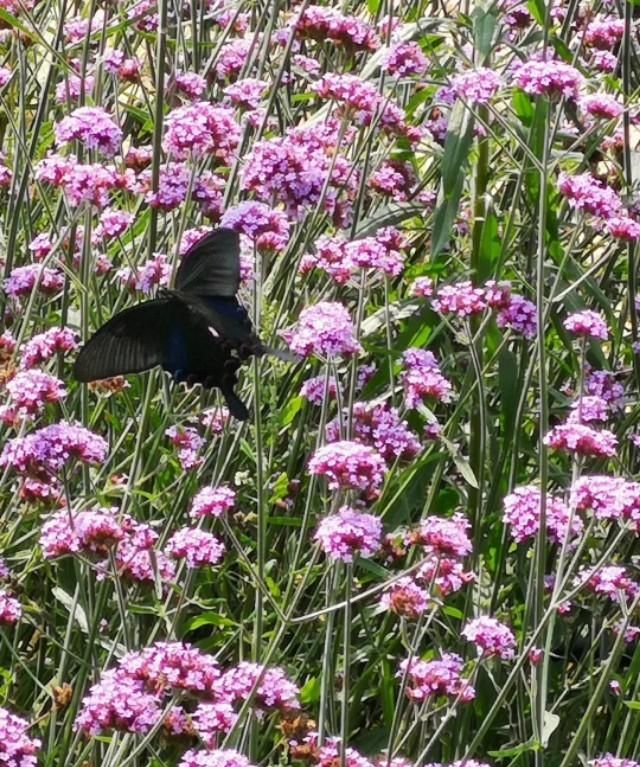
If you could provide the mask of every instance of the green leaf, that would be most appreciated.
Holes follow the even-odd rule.
[[[369,12],[373,15],[377,15],[381,4],[381,0],[367,0],[367,8]]]
[[[539,25],[544,26],[546,15],[546,9],[543,0],[528,0],[527,4],[527,8],[534,18]]]
[[[532,99],[523,91],[517,88],[514,88],[512,94],[512,106],[515,113],[523,125],[529,127],[532,123],[535,111]]]
[[[480,254],[478,274],[479,279],[485,280],[493,274],[493,268],[500,256],[502,246],[499,234],[498,220],[495,214],[491,211],[489,211],[482,226],[482,231],[480,245]]]
[[[319,701],[321,693],[321,680],[317,677],[310,677],[300,690],[300,700],[302,704],[307,705],[313,704]]]
[[[391,574],[385,568],[369,559],[359,558],[358,561],[358,566],[362,569],[371,573],[381,580],[387,580]]]
[[[461,455],[458,446],[441,436],[440,439],[447,449],[451,456],[455,465],[466,482],[472,487],[477,489],[479,487],[477,479],[473,471],[467,458]]]
[[[505,439],[511,435],[513,428],[516,412],[518,396],[518,371],[516,355],[511,351],[505,348],[500,353],[498,358],[499,372],[499,384],[501,395],[501,406],[504,419],[504,423]]]
[[[539,745],[532,739],[514,747],[493,751],[487,751],[488,755],[494,758],[516,757],[521,755],[530,751],[535,751],[539,750]]]
[[[431,255],[434,260],[449,241],[452,224],[458,211],[460,199],[466,175],[466,165],[473,138],[474,117],[459,100],[454,106],[451,113],[442,161],[442,178],[433,223]]]
[[[496,27],[497,16],[494,9],[486,10],[477,6],[472,14],[474,34],[474,39],[475,47],[480,54],[481,58],[481,64],[485,63],[487,58],[491,51]]]
[[[303,398],[299,396],[291,398],[282,412],[281,423],[284,427],[290,424],[300,410],[303,404]]]
[[[185,631],[193,631],[204,626],[229,627],[237,627],[236,623],[230,619],[223,616],[218,612],[208,611],[191,618],[185,622]]]

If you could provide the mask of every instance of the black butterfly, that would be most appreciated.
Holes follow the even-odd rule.
[[[109,378],[122,374],[142,372],[158,365],[171,374],[175,382],[200,383],[206,388],[219,387],[226,400],[231,414],[242,421],[248,419],[248,410],[234,392],[240,364],[253,355],[259,356],[268,352],[287,359],[287,355],[267,348],[255,334],[247,312],[236,297],[240,280],[239,236],[234,230],[219,228],[204,236],[185,254],[177,271],[174,290],[163,290],[156,298],[120,312],[101,327],[85,345],[76,360],[73,373],[77,380],[84,382]]]

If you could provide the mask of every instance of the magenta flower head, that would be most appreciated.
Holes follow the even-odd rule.
[[[370,514],[359,512],[347,506],[343,506],[337,513],[325,517],[320,523],[314,537],[326,555],[334,561],[352,562],[356,553],[365,558],[373,557],[380,549],[382,533],[382,524],[380,519]]]
[[[235,106],[246,109],[255,109],[259,106],[260,102],[269,89],[269,85],[266,81],[254,78],[243,78],[228,86],[224,90],[225,95]]]
[[[210,751],[191,749],[185,753],[178,767],[253,767],[247,758],[236,751],[231,749],[218,749]]]
[[[245,702],[255,687],[253,705],[262,711],[270,711],[277,710],[281,712],[296,711],[301,707],[298,699],[299,689],[288,677],[284,670],[277,666],[264,666],[260,664],[249,662],[242,662],[225,672],[215,684],[215,694],[219,699],[227,701],[233,704],[240,704]]]
[[[588,338],[605,341],[608,339],[608,329],[606,323],[598,313],[590,310],[584,310],[569,315],[563,324],[566,330],[576,337]]]
[[[166,552],[177,559],[184,559],[188,568],[196,568],[217,565],[222,559],[225,549],[224,545],[212,534],[198,528],[182,528],[174,533],[167,545]]]
[[[19,601],[0,588],[0,626],[8,626],[17,623],[22,614],[22,608]]]
[[[449,402],[452,398],[452,385],[442,374],[435,356],[432,352],[416,348],[409,348],[403,354],[403,364],[404,370],[402,374],[405,401],[408,409],[415,409],[425,398],[443,402]]]
[[[450,555],[458,557],[464,557],[471,553],[473,546],[468,532],[471,526],[470,522],[463,514],[458,512],[450,518],[445,518],[437,516],[430,516],[423,520],[418,527],[409,534],[406,542],[423,546],[428,552],[446,556]]]
[[[540,502],[541,496],[539,488],[532,485],[528,485],[517,488],[504,498],[504,512],[503,521],[510,526],[510,533],[515,542],[520,543],[532,540],[538,534],[540,519]],[[546,522],[551,540],[557,543],[563,543],[569,532],[569,509],[560,499],[548,494],[546,498]],[[583,524],[581,518],[574,513],[571,528],[571,537],[579,535],[583,529]]]
[[[584,173],[576,175],[569,175],[563,172],[558,176],[558,187],[561,194],[567,198],[570,207],[583,212],[606,220],[619,215],[623,207],[621,199],[616,191],[603,183],[589,173]]]
[[[410,577],[404,577],[397,581],[385,590],[380,600],[380,606],[400,616],[410,619],[416,619],[427,610],[429,599],[429,595],[427,591],[421,587]]]
[[[37,754],[41,746],[41,740],[29,736],[30,725],[27,721],[11,713],[6,708],[0,708],[0,764],[9,767],[37,767]]]
[[[206,487],[200,490],[193,498],[190,512],[190,516],[195,519],[202,517],[219,517],[234,507],[236,500],[236,494],[234,490],[227,486],[223,485],[218,487]]]
[[[353,355],[361,351],[361,347],[356,338],[353,323],[347,310],[342,304],[335,302],[321,302],[302,310],[294,328],[280,333],[293,352],[305,357],[315,355],[324,358]]]
[[[511,629],[493,618],[483,616],[468,622],[461,632],[463,637],[475,644],[478,654],[484,657],[491,657],[496,656],[508,661],[514,657],[516,646],[516,640]]]
[[[387,467],[382,457],[374,448],[355,442],[346,440],[329,444],[318,449],[309,461],[308,470],[311,475],[327,477],[329,489],[358,490],[366,494],[375,495],[384,481],[384,475]]]
[[[630,759],[615,756],[609,753],[606,753],[589,761],[589,767],[640,767],[640,762]]]
[[[60,402],[68,394],[62,381],[54,376],[37,370],[26,370],[18,373],[5,385],[10,398],[10,407],[18,417],[33,417],[39,415],[47,404]]]
[[[163,142],[163,149],[175,159],[187,159],[191,154],[195,157],[212,156],[216,158],[223,164],[227,164],[231,161],[240,139],[240,127],[236,121],[232,110],[204,102],[198,102],[177,108],[168,114],[165,121],[165,134]]]
[[[62,119],[55,127],[56,140],[59,145],[76,140],[80,141],[87,149],[95,149],[105,155],[110,157],[116,154],[120,147],[122,139],[122,130],[101,107],[78,107],[68,116]]]
[[[428,61],[417,42],[407,42],[394,45],[391,49],[385,56],[383,65],[384,71],[392,75],[399,77],[424,74],[427,70],[429,65]]]
[[[515,85],[530,95],[545,95],[551,98],[563,97],[574,100],[578,98],[580,88],[584,80],[582,74],[575,68],[563,62],[552,60],[541,60],[535,61],[527,60],[516,67],[513,73]]]
[[[510,297],[508,304],[499,311],[496,321],[498,327],[511,330],[515,333],[521,335],[528,340],[533,339],[537,333],[537,310],[535,304],[529,300],[519,295],[514,295]]]
[[[285,249],[289,240],[289,222],[284,212],[272,208],[264,203],[250,200],[241,202],[224,213],[220,222],[220,226],[230,228],[248,237],[259,251],[280,251]]]
[[[474,699],[475,691],[472,685],[465,679],[461,675],[464,663],[461,657],[453,653],[443,653],[441,658],[428,661],[417,658],[407,659],[401,662],[397,676],[402,677],[406,674],[408,683],[406,689],[406,694],[409,699],[417,702],[421,702],[434,697],[443,695],[453,699],[459,698],[462,702],[468,702]]]
[[[552,449],[574,454],[599,458],[610,458],[615,456],[618,443],[616,436],[610,431],[605,429],[597,430],[592,428],[586,424],[576,423],[571,421],[556,426],[547,433],[543,440],[544,444]]]
[[[479,104],[484,104],[490,101],[500,88],[502,84],[502,80],[498,73],[491,69],[481,67],[455,76],[452,81],[452,88],[457,97],[469,102]]]

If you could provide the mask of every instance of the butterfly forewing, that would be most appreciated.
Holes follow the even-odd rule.
[[[120,312],[99,329],[85,345],[76,360],[74,367],[74,375],[77,380],[85,382],[113,377],[130,373],[138,373],[164,363],[167,357],[168,341],[172,329],[184,320],[188,310],[179,300],[173,297],[166,297],[146,302]]]
[[[240,280],[240,242],[238,233],[231,229],[219,228],[204,236],[183,256],[176,275],[175,288],[181,292],[204,296],[235,296],[239,288]]]

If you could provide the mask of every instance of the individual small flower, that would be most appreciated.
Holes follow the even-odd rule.
[[[206,79],[197,73],[191,72],[177,72],[174,76],[173,81],[177,92],[193,101],[200,98],[206,89]]]
[[[289,241],[289,222],[285,214],[281,210],[276,210],[261,202],[248,200],[230,208],[224,213],[220,222],[220,226],[232,229],[248,237],[259,251],[280,251],[285,249]]]
[[[27,721],[18,716],[13,714],[5,708],[0,708],[0,765],[8,767],[37,767],[37,755],[42,744],[39,739],[30,737],[29,731],[31,726]]]
[[[5,67],[0,67],[0,88],[3,88],[10,80],[13,74],[11,70]]]
[[[264,666],[256,663],[242,662],[227,671],[215,682],[215,692],[217,696],[231,703],[244,703],[253,691],[253,705],[264,711],[279,710],[281,713],[300,709],[300,704],[298,699],[299,689],[288,677],[282,668],[275,666]]]
[[[329,489],[348,489],[359,490],[367,494],[375,494],[383,483],[386,470],[386,464],[380,455],[374,448],[352,441],[345,440],[332,443],[319,448],[309,461],[308,470],[311,475],[327,477]]]
[[[80,141],[87,149],[95,149],[109,157],[115,155],[119,150],[122,140],[122,130],[101,107],[89,107],[83,106],[76,109],[68,116],[62,119],[55,127],[56,140],[59,145],[76,140]]]
[[[496,656],[508,661],[514,657],[516,646],[516,641],[512,631],[506,626],[495,619],[490,617],[483,616],[468,622],[462,630],[461,634],[469,641],[474,643],[479,655],[486,657]]]
[[[335,561],[352,562],[356,554],[366,558],[374,556],[380,548],[382,533],[382,522],[373,515],[359,512],[347,506],[343,506],[337,513],[327,516],[321,521],[315,534],[314,538],[328,557]]]
[[[477,104],[484,104],[489,102],[495,95],[502,85],[502,80],[499,74],[493,70],[485,67],[482,67],[456,75],[452,80],[452,89],[457,97],[466,101]]]
[[[474,699],[475,691],[470,682],[461,676],[464,664],[461,657],[453,653],[443,653],[440,659],[427,661],[416,658],[406,659],[400,663],[400,667],[396,676],[402,678],[406,675],[407,683],[405,691],[408,698],[416,702],[422,702],[431,698],[444,695],[452,699],[458,699],[466,703]]]
[[[170,439],[173,445],[178,448],[178,458],[182,468],[187,471],[194,469],[200,466],[204,459],[197,454],[204,445],[204,440],[193,427],[184,427],[172,426],[164,432]]]
[[[384,70],[388,73],[400,77],[405,77],[413,75],[422,75],[428,70],[428,61],[422,51],[421,47],[415,42],[402,42],[394,45],[385,56],[383,66]]]
[[[39,415],[47,404],[60,402],[67,395],[67,391],[62,381],[54,376],[37,370],[25,370],[17,373],[6,385],[6,389],[9,395],[11,408],[15,410],[18,417],[33,417]]]
[[[580,337],[589,338],[606,341],[608,338],[608,329],[606,323],[598,313],[590,310],[586,310],[570,314],[563,324],[566,330],[576,337]]]
[[[57,294],[64,285],[64,276],[62,272],[36,263],[25,266],[14,268],[4,283],[4,288],[7,294],[14,298],[18,298],[30,295],[35,289],[45,295]]]
[[[437,553],[441,555],[452,555],[458,557],[467,556],[472,550],[472,543],[468,534],[471,525],[464,515],[458,512],[450,518],[445,518],[437,516],[430,516],[423,520],[418,527],[411,531],[406,542],[416,545],[421,545],[430,553]]]
[[[206,487],[200,490],[193,498],[190,512],[190,516],[195,519],[202,517],[219,517],[234,508],[236,500],[236,493],[229,487],[223,485],[218,487]]]
[[[533,540],[539,531],[540,521],[541,494],[539,488],[532,485],[518,487],[504,499],[504,512],[503,519],[504,523],[510,526],[510,535],[516,543],[520,543]],[[546,526],[551,540],[556,543],[563,543],[569,532],[569,510],[563,501],[547,493],[545,505]],[[583,524],[579,516],[575,513],[571,522],[571,537],[577,536],[582,532]]]
[[[8,566],[4,558],[0,557],[0,580],[4,579],[8,579],[10,576],[10,571]]]
[[[615,456],[618,443],[616,436],[610,431],[605,429],[596,430],[585,424],[568,422],[554,427],[548,432],[543,441],[550,448],[580,455],[602,458],[610,458]]]
[[[269,89],[269,85],[266,81],[254,78],[243,78],[228,86],[223,90],[226,97],[236,106],[246,109],[256,109]]]
[[[402,374],[405,401],[408,409],[415,409],[424,399],[433,399],[446,403],[452,399],[452,385],[442,374],[435,356],[432,352],[415,348],[410,348],[403,353],[403,364],[404,370]]]
[[[529,340],[533,339],[537,334],[537,310],[535,304],[527,299],[519,295],[514,295],[510,297],[508,305],[500,310],[496,319],[497,327],[509,329]]]
[[[397,581],[385,590],[380,601],[380,605],[386,609],[400,616],[410,619],[416,619],[427,610],[429,602],[429,594],[408,576]]]
[[[134,221],[135,215],[122,210],[112,209],[105,209],[100,216],[100,222],[95,232],[96,239],[109,239],[118,237],[124,233]]]
[[[231,749],[218,749],[211,751],[204,751],[192,749],[184,754],[178,766],[179,767],[253,767],[249,760],[238,752]]]
[[[355,336],[353,323],[347,310],[341,303],[324,301],[307,307],[301,311],[298,321],[293,329],[282,332],[282,336],[293,352],[305,357],[315,355],[326,358],[341,356],[349,356],[357,353],[362,349]]]
[[[568,99],[576,100],[579,94],[579,90],[585,80],[580,72],[572,66],[560,61],[550,60],[526,60],[514,68],[513,75],[515,85],[530,95],[545,95],[555,99],[562,96]]]
[[[488,307],[484,288],[474,287],[470,281],[464,281],[439,288],[432,302],[434,309],[441,314],[453,314],[461,318],[481,313]]]
[[[166,552],[177,559],[185,559],[188,568],[195,568],[218,565],[223,556],[225,549],[224,545],[212,534],[197,528],[184,528],[175,532],[167,544]]]
[[[206,102],[197,102],[173,109],[165,118],[165,133],[163,141],[163,149],[175,159],[186,159],[191,155],[196,157],[213,156],[224,164],[229,164],[240,140],[240,127],[234,118],[233,112],[225,107],[215,106]]]
[[[0,626],[7,626],[12,625],[18,622],[22,614],[22,608],[19,601],[13,597],[12,597],[4,590],[0,588]],[[0,733],[1,731],[1,724],[0,726]]]
[[[74,103],[80,100],[81,93],[88,97],[92,92],[95,85],[95,78],[92,74],[87,74],[83,77],[74,73],[72,73],[67,77],[57,84],[55,94],[56,103],[62,104],[68,101]]]

